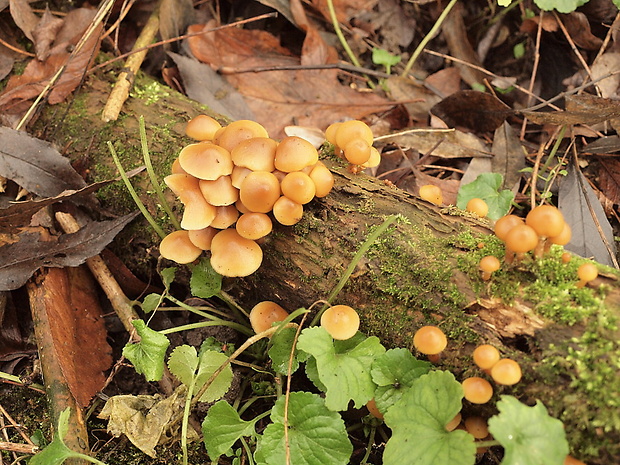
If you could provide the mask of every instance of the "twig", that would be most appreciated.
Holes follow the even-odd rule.
[[[431,29],[422,40],[418,46],[414,51],[401,75],[402,77],[406,77],[411,70],[415,62],[426,46],[430,41],[437,33],[441,27],[444,21],[451,10],[457,2],[457,0],[451,0],[444,10],[440,15]]]
[[[28,435],[24,432],[20,426],[4,408],[1,404],[0,407],[0,411],[2,414],[11,424],[17,431],[24,440],[27,443],[32,446],[34,446],[34,444]]]
[[[217,72],[224,75],[232,74],[253,73],[290,70],[307,70],[336,69],[384,78],[390,78],[392,75],[382,72],[357,66],[343,62],[333,63],[310,65],[298,65],[276,66],[272,66],[249,68],[237,68],[228,66],[224,66],[217,69]]]
[[[12,45],[0,38],[0,44],[9,49],[19,54],[31,57],[36,57],[36,55],[32,53],[26,51]]]
[[[115,85],[107,101],[102,114],[102,121],[107,122],[112,121],[117,119],[124,103],[128,97],[136,76],[148,51],[145,47],[153,41],[159,29],[159,3],[158,3],[141,32],[133,48],[134,53],[130,55],[125,63],[125,66],[119,75]],[[135,50],[142,49],[138,51]]]
[[[77,55],[92,36],[96,30],[100,22],[102,22],[105,17],[113,6],[115,0],[104,0],[91,23],[76,45],[74,50],[65,64],[60,67],[37,97],[15,128],[17,131],[21,129],[31,117],[39,103],[43,101],[64,72],[72,58]]]
[[[183,40],[189,38],[221,30],[233,27],[237,27],[244,24],[272,17],[278,15],[275,13],[268,13],[247,19],[238,21],[209,29],[187,34],[153,43],[144,47],[127,52],[91,68],[90,69],[87,74],[90,74],[115,62],[125,59],[135,53],[138,53],[149,49]]]
[[[39,451],[39,447],[35,445],[31,445],[18,443],[0,441],[0,450],[2,450],[19,453],[20,454],[29,454],[34,455]]]
[[[135,337],[135,329],[131,322],[139,318],[132,305],[130,300],[124,293],[101,257],[97,255],[86,260],[87,265],[110,301],[115,311],[126,330],[129,334]],[[66,233],[76,233],[81,228],[73,216],[67,213],[57,212],[56,219]]]
[[[544,12],[541,10],[538,24],[536,40],[535,44],[534,61],[528,89],[528,93],[527,106],[531,106],[532,100],[533,90],[537,74],[539,64],[540,56],[540,52],[539,54],[542,32],[542,27]],[[527,118],[524,118],[522,124],[520,138],[522,141],[525,139],[525,135],[527,124]]]

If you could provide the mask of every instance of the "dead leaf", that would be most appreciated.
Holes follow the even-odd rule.
[[[584,124],[590,125],[616,119],[620,117],[620,102],[587,94],[566,96],[566,111],[560,111],[543,112],[527,111],[518,112],[536,124],[571,125]]]
[[[379,0],[340,0],[333,3],[338,21],[342,23],[347,23],[352,18],[357,16],[362,12],[372,10],[379,2]],[[310,2],[316,10],[318,10],[325,18],[327,20],[331,22],[327,0],[311,0]]]
[[[44,13],[33,32],[33,39],[35,47],[35,53],[38,60],[45,61],[48,57],[50,53],[50,49],[64,23],[63,20],[52,15],[47,7]]]
[[[34,42],[33,32],[39,21],[39,19],[33,11],[27,0],[11,0],[9,1],[11,16],[15,23],[30,40]]]
[[[407,14],[403,7],[403,3],[395,0],[383,0],[377,3],[377,8],[372,8],[364,10],[360,10],[353,23],[366,30],[371,30],[373,33],[382,35],[381,48],[387,50],[397,50],[401,47],[407,47],[413,40],[416,29],[416,22],[415,18]]]
[[[487,93],[470,90],[463,90],[445,98],[430,109],[432,113],[443,120],[450,127],[463,127],[476,132],[489,132],[494,131],[504,123],[505,119],[513,113],[511,109],[505,104],[495,97]]]
[[[442,97],[446,97],[459,91],[461,87],[461,75],[459,69],[455,67],[446,67],[432,74],[425,79],[425,84],[429,86],[432,90]]]
[[[329,69],[320,70],[310,69],[306,70],[283,70],[230,74],[226,76],[229,83],[239,90],[254,113],[257,121],[264,125],[273,138],[284,137],[283,128],[292,124],[325,128],[334,121],[362,117],[380,109],[386,109],[393,104],[372,93],[357,91],[339,82],[337,70]],[[224,67],[235,68],[258,68],[292,66],[298,66],[306,59],[295,56],[279,44],[279,39],[265,31],[229,28],[188,38],[191,51],[199,60],[216,68]],[[211,28],[209,24],[205,26],[190,26],[189,33]],[[304,44],[305,53],[310,53],[309,48]],[[313,60],[324,54],[314,55]]]
[[[598,171],[598,187],[605,197],[611,201],[613,205],[620,205],[620,160],[616,158],[600,158],[600,167]]]
[[[581,48],[587,50],[599,50],[603,43],[602,39],[592,34],[589,21],[585,14],[581,12],[574,11],[568,14],[560,14],[560,17],[569,35],[576,45]]]
[[[159,30],[161,37],[165,40],[177,37],[183,34],[190,22],[194,14],[193,5],[192,0],[162,0],[159,6]]]
[[[421,154],[430,154],[436,157],[443,158],[473,158],[478,157],[489,158],[493,156],[483,141],[474,135],[456,130],[452,131],[435,131],[431,129],[427,131],[421,130],[418,132],[399,135],[392,137],[383,136],[382,138],[405,149],[413,148]]]
[[[593,81],[597,81],[597,86],[601,92],[601,96],[605,98],[612,98],[617,97],[617,91],[620,84],[620,74],[617,74],[620,69],[620,53],[612,53],[608,52],[598,57],[591,66],[591,77]]]
[[[570,243],[564,248],[583,257],[591,257],[600,263],[610,266],[617,266],[616,257],[616,248],[612,228],[596,195],[586,179],[573,162],[568,166],[568,174],[560,181],[558,196],[559,200],[558,205],[564,216],[565,220],[572,229],[572,237]]]
[[[427,124],[430,108],[441,100],[441,97],[432,92],[424,86],[407,78],[403,78],[396,76],[385,79],[384,82],[388,89],[388,93],[392,100],[405,102],[404,105],[413,120]]]
[[[80,189],[86,185],[85,181],[71,166],[68,159],[62,156],[50,143],[36,138],[22,131],[18,131],[4,127],[0,127],[0,138],[2,142],[0,149],[0,175],[12,180],[25,189],[40,196],[47,197],[55,196],[66,190],[73,189]]]
[[[174,414],[182,409],[183,398],[178,398],[186,388],[181,384],[170,397],[164,398],[159,395],[118,395],[109,398],[98,416],[103,419],[108,419],[108,432],[116,438],[123,434],[140,450],[151,457],[156,457],[155,447],[159,442],[164,430]]]
[[[41,287],[40,292],[41,308],[47,312],[47,318],[50,323],[50,340],[65,380],[73,396],[81,407],[87,407],[94,395],[103,388],[106,378],[105,372],[112,365],[111,349],[107,342],[107,333],[102,316],[103,312],[96,297],[97,293],[95,283],[86,268],[77,268],[49,269],[37,278],[37,286]]]
[[[613,153],[620,152],[620,136],[616,135],[612,135],[614,136],[600,137],[593,141],[589,143],[582,149],[582,153],[588,153],[604,155]]]
[[[169,55],[174,60],[182,77],[183,85],[186,95],[192,99],[208,106],[215,112],[228,117],[233,120],[247,119],[254,120],[255,116],[240,93],[221,76],[209,66],[198,61],[169,51]]]
[[[99,222],[91,222],[74,234],[65,234],[51,240],[42,240],[39,233],[26,232],[19,235],[19,241],[11,244],[0,246],[0,290],[12,290],[21,287],[37,269],[43,266],[48,267],[54,267],[77,266],[84,263],[86,259],[98,254],[128,223],[136,217],[138,213],[132,213],[114,220]]]
[[[0,96],[0,109],[5,112],[18,113],[22,111],[24,106],[29,106],[28,100],[41,94],[59,69],[65,66],[62,76],[58,80],[49,94],[48,99],[49,104],[61,103],[79,85],[85,72],[96,55],[99,45],[99,37],[102,30],[100,25],[80,50],[71,54],[67,50],[71,49],[77,43],[92,21],[96,12],[87,8],[78,8],[68,13],[49,53],[49,57],[45,61],[31,60],[24,70],[23,75],[12,75]]]
[[[29,224],[33,215],[45,207],[61,201],[72,201],[79,205],[88,205],[92,207],[93,203],[90,198],[83,199],[91,193],[114,181],[111,180],[95,183],[78,190],[70,190],[64,191],[57,196],[38,200],[16,202],[11,204],[6,208],[0,209],[0,233],[16,233],[19,228]]]
[[[492,152],[494,156],[491,163],[491,172],[502,174],[503,178],[502,189],[514,190],[519,185],[522,175],[520,172],[526,166],[525,159],[525,153],[522,145],[512,126],[505,122],[494,133]]]

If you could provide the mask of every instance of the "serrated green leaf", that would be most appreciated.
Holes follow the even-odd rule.
[[[138,343],[129,344],[124,347],[123,354],[127,359],[131,361],[137,372],[144,375],[148,381],[159,381],[163,375],[165,354],[170,343],[166,336],[148,328],[143,320],[134,320],[132,323],[141,339]]]
[[[41,451],[31,458],[28,463],[32,465],[61,465],[66,459],[71,458],[74,454],[63,442],[54,440]]]
[[[167,290],[170,286],[174,280],[177,268],[175,267],[170,267],[162,270],[160,273],[164,285]]]
[[[409,350],[402,348],[398,348],[389,350],[382,355],[376,358],[371,367],[371,376],[374,383],[378,386],[375,391],[374,397],[378,410],[383,413],[403,396],[412,385],[414,380],[429,372],[432,365],[428,362],[419,360],[414,357]]]
[[[479,198],[485,201],[489,208],[488,219],[496,220],[505,215],[508,211],[514,198],[514,194],[509,190],[500,190],[503,178],[499,173],[482,173],[472,182],[460,187],[457,196],[457,208],[465,209],[469,200],[473,198]]]
[[[289,397],[288,414],[288,437],[290,449],[290,463],[297,465],[346,465],[349,461],[353,448],[348,438],[344,423],[339,414],[328,409],[323,400],[318,395],[306,392],[292,392]],[[286,465],[286,452],[284,430],[284,408],[285,396],[281,396],[276,402],[272,410],[271,416],[272,424],[268,425],[259,441],[255,456],[256,462],[268,465]]]
[[[204,385],[217,369],[227,361],[228,356],[220,352],[212,351],[206,351],[200,354],[198,368],[195,388],[197,392]],[[211,402],[219,399],[225,395],[231,385],[233,377],[233,373],[229,364],[218,375],[200,399],[203,402]]]
[[[576,10],[578,7],[583,5],[590,0],[535,0],[536,5],[540,8],[547,11],[556,10],[561,13],[570,13]]]
[[[208,258],[203,257],[197,265],[193,266],[191,270],[190,287],[192,295],[201,298],[209,298],[218,294],[221,290],[222,276],[213,269]]]
[[[239,438],[246,436],[251,436],[255,434],[255,421],[245,421],[240,418],[238,413],[228,402],[221,400],[209,408],[207,415],[202,424],[202,429],[205,446],[208,454],[212,462],[216,462],[219,457],[230,449]]]
[[[145,313],[149,313],[153,311],[160,305],[161,299],[161,295],[155,293],[151,293],[144,298],[140,306]]]
[[[303,330],[298,341],[298,348],[310,354],[316,359],[318,375],[321,382],[326,388],[325,403],[330,410],[346,410],[350,399],[354,402],[356,407],[361,407],[372,398],[376,387],[371,378],[370,369],[373,361],[385,351],[378,338],[373,336],[367,338],[354,336],[354,341],[339,341],[335,342],[323,327],[311,327]]]
[[[544,405],[538,400],[534,406],[530,407],[522,403],[513,397],[504,395],[497,404],[499,414],[489,419],[488,424],[490,432],[494,437],[504,448],[504,457],[501,465],[535,465],[543,463],[547,465],[562,465],[569,451],[562,422],[557,419],[550,417]]]
[[[269,350],[268,354],[272,361],[272,367],[277,373],[284,374],[288,373],[289,358],[290,359],[297,328],[293,327],[284,327],[270,339],[272,345]],[[291,374],[295,372],[299,366],[298,352],[295,348],[291,369]]]
[[[383,458],[384,465],[426,465],[431,464],[474,465],[476,449],[472,436],[461,430],[449,432],[444,427],[460,410],[463,393],[461,385],[450,372],[436,371],[423,375],[415,380],[410,388],[385,414],[385,422],[392,430],[392,435],[386,445]]]
[[[193,379],[194,379],[199,360],[196,349],[192,346],[186,345],[182,345],[176,347],[172,352],[168,360],[168,367],[171,373],[177,377],[185,386],[189,387]]]

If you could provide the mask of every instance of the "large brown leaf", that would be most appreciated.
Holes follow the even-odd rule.
[[[36,291],[39,297],[36,311],[45,311],[50,327],[50,333],[44,342],[51,346],[47,352],[55,355],[62,372],[62,376],[80,407],[86,407],[94,395],[103,388],[106,378],[104,373],[112,364],[111,349],[106,340],[107,334],[102,316],[103,312],[96,298],[97,292],[94,283],[86,268],[71,268],[57,269],[51,268],[43,271],[35,280]]]
[[[36,270],[43,266],[52,267],[77,266],[84,263],[86,259],[98,254],[122,229],[125,225],[135,218],[136,212],[114,220],[89,223],[75,234],[65,234],[57,238],[42,237],[38,232],[26,231],[19,235],[17,241],[0,247],[0,291],[17,289],[25,283]]]
[[[41,94],[59,69],[66,66],[62,74],[53,87],[48,97],[49,103],[54,104],[64,101],[69,94],[79,85],[85,72],[96,54],[99,46],[100,27],[81,48],[73,53],[67,52],[76,45],[92,21],[95,15],[95,10],[80,8],[71,11],[64,19],[64,23],[50,49],[46,52],[47,58],[44,62],[34,59],[30,61],[21,75],[13,75],[0,95],[0,111],[12,113],[20,112],[29,100]]]
[[[264,125],[273,137],[283,137],[283,127],[293,124],[324,128],[334,121],[362,117],[378,110],[387,108],[393,104],[373,93],[357,91],[339,82],[337,69],[304,69],[238,73],[227,75],[227,79],[243,96],[255,115],[257,121]],[[266,31],[229,28],[192,37],[188,40],[190,48],[195,57],[217,69],[224,67],[239,69],[298,66],[309,61],[316,65],[319,57],[330,58],[326,56],[324,44],[320,43],[318,35],[310,32],[307,37],[308,43],[303,43],[304,56],[298,57],[280,45],[278,39]],[[193,33],[209,29],[212,24],[191,26],[188,32]]]

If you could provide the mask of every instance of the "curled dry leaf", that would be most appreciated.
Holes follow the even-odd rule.
[[[487,93],[470,90],[464,90],[453,94],[445,98],[431,108],[431,113],[443,120],[450,127],[463,127],[476,132],[488,132],[495,131],[513,112],[508,106],[495,97]]]

